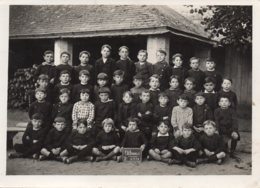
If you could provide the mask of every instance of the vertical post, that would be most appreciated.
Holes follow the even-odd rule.
[[[165,50],[167,54],[166,59],[167,62],[169,62],[170,44],[170,37],[167,35],[149,35],[147,39],[147,46],[148,58],[148,62],[153,63],[153,64],[156,63],[156,51],[160,49]]]
[[[55,65],[59,65],[60,63],[60,54],[65,51],[71,54],[71,58],[70,59],[69,64],[72,65],[72,59],[73,51],[73,47],[72,42],[64,39],[57,39],[56,41],[55,39],[54,50],[54,63]]]

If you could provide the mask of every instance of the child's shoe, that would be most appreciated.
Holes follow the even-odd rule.
[[[123,161],[123,160],[122,156],[117,156],[117,162],[119,163]]]
[[[146,161],[151,161],[152,160],[150,156],[151,155],[147,155],[146,159],[148,160]]]
[[[112,159],[112,160],[117,161],[117,156],[113,156]]]
[[[99,162],[103,160],[103,159],[104,158],[99,156],[95,158],[97,159],[94,161]]]
[[[39,155],[37,154],[33,154],[32,157],[34,159],[39,159]]]
[[[22,154],[18,153],[9,153],[8,156],[9,159],[16,158],[21,158],[22,156]]]
[[[174,159],[169,159],[168,161],[168,165],[177,164],[182,164],[182,162],[178,160]]]
[[[196,163],[191,161],[186,161],[185,163],[188,167],[195,168],[196,167]]]
[[[38,159],[40,161],[46,160],[48,157],[44,155],[40,155]]]
[[[66,163],[68,164],[72,164],[70,163],[77,161],[78,157],[79,156],[73,156],[71,157],[66,159]]]
[[[198,164],[208,163],[210,161],[206,158],[198,158],[196,161],[197,165]]]
[[[215,162],[219,165],[221,165],[223,162],[223,160],[221,159],[219,159]]]
[[[88,161],[92,162],[94,159],[94,157],[92,156],[87,156],[86,155],[85,160]]]

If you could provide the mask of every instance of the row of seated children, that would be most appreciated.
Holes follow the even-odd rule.
[[[93,161],[114,160],[120,162],[122,161],[121,151],[125,148],[140,148],[143,152],[148,151],[147,159],[165,162],[169,164],[185,164],[190,167],[194,167],[198,164],[202,163],[215,162],[221,164],[226,156],[228,149],[223,139],[231,139],[230,135],[222,135],[217,132],[217,128],[215,122],[208,120],[203,123],[204,128],[204,132],[199,138],[192,134],[193,130],[190,124],[183,125],[182,135],[176,138],[169,132],[169,125],[167,121],[162,121],[157,125],[158,133],[153,136],[149,142],[139,127],[138,118],[128,118],[128,124],[127,131],[121,143],[120,143],[118,134],[114,130],[114,123],[111,118],[107,118],[102,122],[103,130],[95,137],[92,131],[92,127],[88,125],[85,120],[80,120],[77,124],[76,131],[71,132],[69,136],[65,128],[66,124],[65,118],[59,117],[55,118],[54,126],[46,136],[46,132],[42,126],[42,116],[39,114],[34,114],[32,120],[29,124],[23,136],[23,143],[14,145],[16,152],[9,154],[9,158],[31,157],[35,159],[44,160],[56,160],[69,164],[76,161]]]

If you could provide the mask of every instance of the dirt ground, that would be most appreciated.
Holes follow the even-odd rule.
[[[134,162],[128,162],[118,163],[114,161],[90,162],[78,162],[68,165],[60,162],[54,161],[39,161],[31,159],[7,159],[7,175],[250,175],[252,163],[251,154],[245,153],[238,153],[238,155],[241,159],[240,163],[233,159],[228,158],[222,165],[212,164],[199,164],[196,168],[192,168],[184,166],[175,165],[169,166],[163,163],[154,161],[143,161],[142,163]]]

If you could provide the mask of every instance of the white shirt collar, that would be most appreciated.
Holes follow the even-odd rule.
[[[207,92],[209,91],[205,90],[204,93],[215,93],[214,89],[212,92]]]
[[[104,59],[106,58],[102,58],[103,62],[106,63],[108,59],[109,58]]]
[[[161,137],[165,136],[169,136],[169,133],[163,134],[162,134],[158,132],[157,137],[163,136]]]

